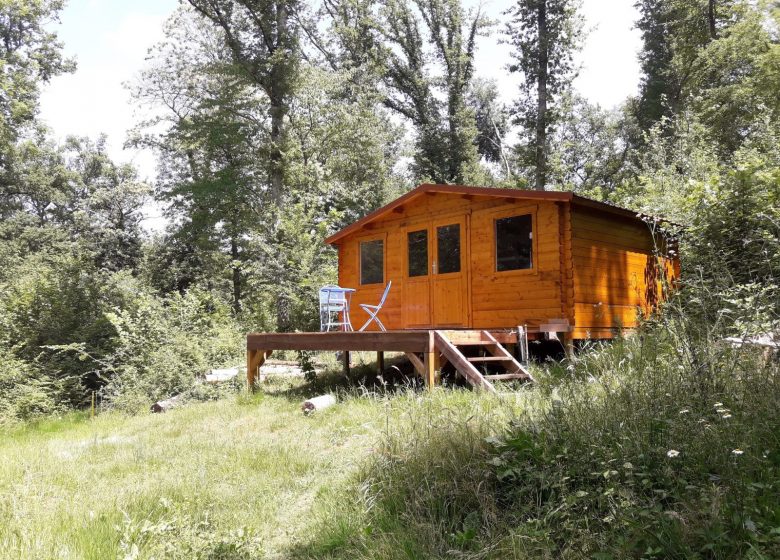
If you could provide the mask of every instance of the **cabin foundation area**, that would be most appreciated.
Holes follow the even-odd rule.
[[[344,351],[347,368],[349,351],[377,351],[377,364],[381,369],[384,361],[384,352],[403,352],[430,389],[437,384],[441,368],[448,363],[475,388],[491,392],[497,391],[492,382],[499,380],[522,380],[533,381],[532,375],[507,349],[507,345],[515,345],[520,340],[516,331],[458,330],[401,330],[380,332],[356,332],[350,331],[294,333],[252,333],[247,336],[247,383],[250,391],[254,388],[259,368],[273,351],[282,350]],[[476,367],[481,363],[489,363],[500,366],[502,373],[486,376]]]

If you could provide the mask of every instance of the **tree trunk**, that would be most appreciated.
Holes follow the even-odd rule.
[[[239,262],[239,251],[237,235],[237,227],[231,235],[230,243],[231,247],[232,285],[233,283],[233,310],[237,316],[241,311],[242,286],[241,283],[241,274]]]
[[[287,111],[284,102],[274,98],[277,96],[272,96],[270,109],[271,131],[270,135],[271,143],[269,158],[270,158],[269,178],[271,187],[271,195],[274,202],[279,203],[283,194],[284,176],[283,156],[282,151],[284,128],[284,117]]]
[[[546,162],[547,150],[547,92],[548,70],[548,51],[549,39],[547,23],[547,0],[539,0],[537,11],[538,43],[539,41],[537,96],[536,132],[535,173],[535,190],[545,190],[547,176]]]
[[[716,16],[716,0],[709,0],[708,5],[708,16],[710,36],[712,40],[717,39]]]

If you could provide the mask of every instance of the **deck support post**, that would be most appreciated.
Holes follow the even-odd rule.
[[[249,393],[253,392],[254,388],[254,384],[256,372],[254,370],[255,357],[258,351],[249,349],[247,351],[247,389]]]
[[[252,349],[247,349],[247,388],[250,393],[254,391],[259,368],[264,363],[266,359],[271,353],[271,351]]]
[[[436,352],[425,352],[423,363],[424,363],[425,379],[426,384],[431,391],[437,382],[436,375]]]
[[[342,359],[343,357],[343,371],[345,376],[349,379],[351,372],[351,368],[350,364],[351,360],[350,352],[344,349]]]
[[[570,360],[574,358],[574,339],[571,333],[565,332],[562,336],[562,345],[563,345],[566,358]]]
[[[377,358],[376,362],[377,366],[377,373],[381,376],[384,372],[385,367],[384,352],[382,351],[377,351]]]

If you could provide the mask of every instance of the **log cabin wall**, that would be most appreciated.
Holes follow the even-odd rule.
[[[613,328],[621,327],[632,328],[637,326],[639,313],[648,314],[657,306],[662,296],[664,281],[673,284],[679,272],[679,261],[663,259],[657,261],[654,250],[663,243],[654,237],[648,225],[639,220],[611,215],[574,204],[571,217],[571,246],[573,269],[574,313],[574,329],[573,338],[611,338]]]
[[[339,285],[358,289],[353,297],[351,318],[355,329],[359,328],[367,317],[359,307],[360,303],[377,304],[388,279],[394,282],[381,316],[388,329],[447,327],[504,329],[526,324],[533,328],[553,318],[569,317],[571,313],[561,284],[571,280],[562,271],[562,213],[569,205],[549,201],[439,193],[425,193],[339,241]],[[495,229],[497,219],[529,214],[532,218],[532,263],[530,269],[497,271]],[[455,225],[462,231],[460,274],[431,274],[437,246],[436,232],[438,227]],[[383,281],[366,285],[360,282],[360,243],[381,240],[384,246]],[[429,261],[427,275],[409,277],[408,236],[427,230]]]

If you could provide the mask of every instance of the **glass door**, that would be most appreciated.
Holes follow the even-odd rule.
[[[433,222],[431,227],[433,260],[432,265],[431,295],[432,321],[435,326],[464,327],[468,325],[468,312],[467,308],[468,294],[465,254],[466,221],[464,217],[442,219]]]
[[[404,323],[407,327],[414,328],[431,327],[430,281],[431,263],[430,237],[428,224],[423,224],[408,228],[405,235],[406,251],[406,277],[404,303],[403,302]]]

